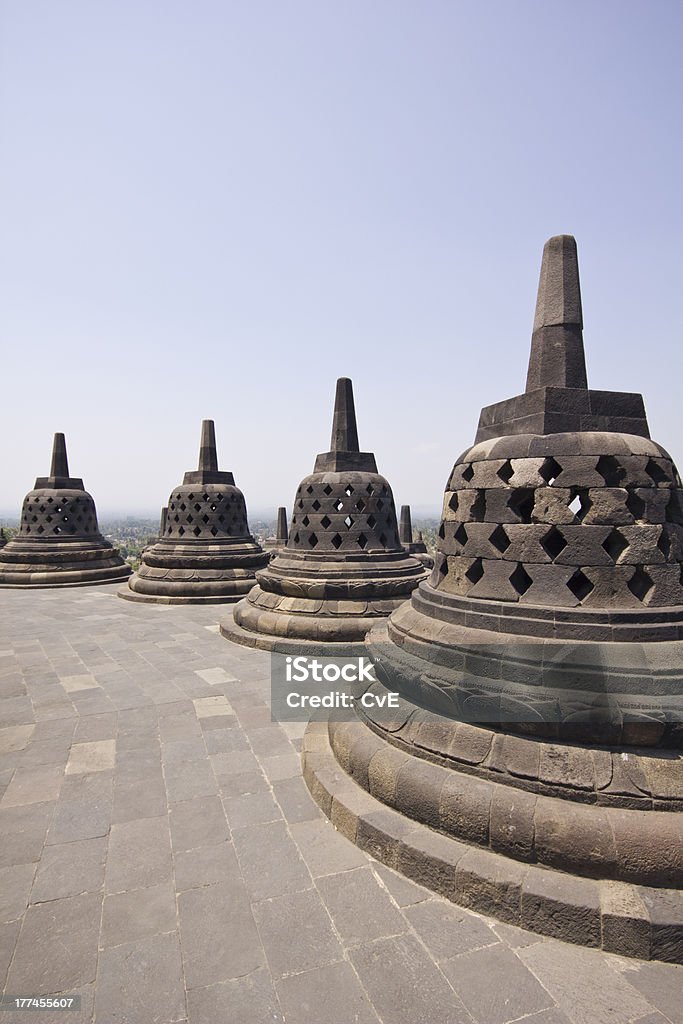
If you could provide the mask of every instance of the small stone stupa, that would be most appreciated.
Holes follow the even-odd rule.
[[[275,537],[266,540],[264,546],[268,551],[271,559],[282,549],[286,547],[288,539],[288,527],[286,507],[280,506],[277,511],[276,528]]]
[[[257,586],[234,608],[234,617],[220,626],[225,637],[247,645],[271,649],[318,643],[332,654],[332,644],[362,643],[366,630],[401,604],[426,575],[423,565],[406,553],[400,543],[393,495],[387,479],[378,474],[374,454],[360,451],[351,380],[342,377],[337,384],[330,451],[317,456],[313,474],[304,478],[296,492],[287,545],[257,577]]]
[[[238,600],[253,586],[255,570],[266,564],[268,557],[250,534],[244,495],[235,485],[232,472],[219,471],[213,420],[204,420],[202,428],[198,470],[185,473],[182,485],[175,488],[161,514],[160,535],[158,541],[145,549],[139,570],[119,592],[119,596],[131,600],[146,600],[164,603],[220,603]]]
[[[521,927],[624,955],[683,963],[683,489],[670,455],[650,438],[642,396],[587,389],[577,254],[574,238],[560,235],[545,244],[526,393],[483,410],[475,445],[458,458],[447,486],[433,574],[388,620],[372,629],[366,642],[378,679],[371,689],[398,691],[400,707],[390,712],[355,706],[354,721],[313,724],[305,741],[304,774],[315,797],[347,835],[374,856],[459,903]]]
[[[402,545],[406,551],[413,555],[427,567],[433,568],[433,560],[429,555],[421,532],[419,532],[417,540],[414,540],[411,515],[411,510],[409,505],[401,505],[399,525],[399,538]]]
[[[131,569],[107,540],[100,534],[94,500],[84,489],[82,478],[70,478],[64,433],[56,433],[54,437],[50,476],[36,479],[34,488],[24,500],[19,531],[14,539],[2,546],[0,552],[0,586],[40,588],[87,585],[120,581],[131,573]]]

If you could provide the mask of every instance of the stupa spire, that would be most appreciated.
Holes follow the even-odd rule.
[[[410,545],[413,541],[413,536],[410,505],[402,505],[400,513],[399,538],[402,545]]]
[[[588,388],[582,329],[583,323],[577,249],[575,238],[570,235],[558,235],[549,239],[544,246],[533,329],[531,352],[526,387],[527,392],[543,387]]]
[[[286,544],[288,540],[288,528],[286,507],[283,506],[278,508],[277,515],[276,540],[277,544]]]
[[[337,381],[330,450],[336,452],[359,452],[359,447],[352,381],[348,378],[339,378]]]
[[[214,420],[202,420],[202,427],[198,467],[198,471],[203,472],[218,472],[218,461],[216,445]]]
[[[69,478],[69,473],[65,436],[63,433],[55,433],[54,435],[50,474],[50,478]]]

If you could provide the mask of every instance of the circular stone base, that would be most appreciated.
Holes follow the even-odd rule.
[[[81,574],[83,578],[78,579],[70,578],[80,575],[76,573],[62,573],[56,572],[52,574],[27,574],[27,580],[13,578],[10,583],[7,579],[0,578],[0,589],[25,590],[48,589],[61,589],[92,586],[118,584],[132,574],[132,569],[127,566],[117,570],[110,575],[92,578],[85,573]],[[6,577],[10,575],[7,573],[2,574]]]
[[[331,749],[327,719],[315,718],[307,725],[302,752],[303,775],[313,798],[342,834],[381,862],[456,903],[519,927],[566,941],[640,959],[683,963],[683,893],[679,890],[636,885],[625,882],[578,877],[557,870],[526,863],[453,839],[393,810],[367,792],[342,769]],[[368,731],[360,721],[357,725],[360,734]]]
[[[230,595],[200,595],[196,596],[178,595],[157,595],[141,593],[132,590],[127,583],[117,591],[117,596],[123,599],[143,603],[154,603],[170,605],[221,604],[235,603],[245,596],[241,593]]]
[[[220,632],[224,638],[243,646],[275,653],[316,655],[320,656],[337,657],[357,656],[365,651],[365,645],[363,640],[339,643],[316,640],[296,639],[252,632],[238,625],[231,616],[220,623]]]

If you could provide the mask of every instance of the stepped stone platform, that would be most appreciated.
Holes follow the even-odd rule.
[[[269,656],[225,643],[217,632],[215,606],[133,604],[116,600],[116,587],[96,586],[82,590],[0,591],[0,987],[5,994],[75,994],[81,997],[81,1011],[4,1013],[5,1018],[32,1024],[265,1024],[349,1024],[589,1024],[680,1024],[683,967],[618,956],[558,941],[454,904],[434,891],[444,882],[443,862],[430,850],[435,870],[428,889],[409,879],[408,851],[420,849],[417,829],[396,836],[390,858],[387,821],[395,813],[385,805],[363,827],[362,849],[346,838],[369,795],[337,766],[333,772],[346,787],[332,805],[333,825],[310,797],[301,776],[300,748],[305,724],[270,722]],[[323,736],[316,725],[306,760],[320,756]],[[331,789],[336,778],[316,773]]]

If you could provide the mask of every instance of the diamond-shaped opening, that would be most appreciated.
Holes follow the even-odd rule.
[[[202,521],[206,524],[208,524],[209,520],[208,514],[207,516],[206,514],[202,517]]]
[[[327,495],[329,496],[332,492],[333,488],[327,483],[323,488],[323,492]]]
[[[203,499],[205,502],[209,500],[209,496],[210,497],[208,493],[204,493],[203,495]]]
[[[52,504],[54,499],[51,497],[50,496],[47,500],[48,505],[49,504]]]
[[[354,491],[354,489],[350,484],[345,488],[345,492],[347,496],[351,496]]]
[[[655,484],[659,484],[670,483],[670,479],[660,465],[652,459],[649,459],[646,465],[645,470]]]
[[[368,495],[372,495],[373,494],[375,489],[373,484],[369,483],[366,488],[366,493],[367,491]]]
[[[387,536],[383,533],[381,533],[379,539],[380,543],[382,546],[386,546],[387,540]]]
[[[173,518],[176,523],[180,522],[179,521],[179,516],[176,514]]]
[[[315,533],[311,533],[311,534],[308,539],[308,544],[309,542],[310,547],[314,548],[318,543],[318,539]]]
[[[465,526],[461,523],[455,531],[454,534],[454,538],[459,544],[463,546],[467,543],[468,539],[468,535]]]
[[[312,504],[312,508],[317,512],[320,508],[321,507],[321,503],[316,499]]]
[[[481,557],[477,558],[465,572],[466,577],[472,584],[476,584],[484,575],[484,571]]]
[[[303,500],[299,500],[298,505],[298,506],[301,510],[304,506],[304,504]]]
[[[551,559],[553,561],[558,557],[567,546],[567,541],[561,532],[553,525],[540,541],[541,546]]]
[[[360,548],[363,549],[367,546],[368,539],[364,533],[361,533],[357,539],[357,543]]]
[[[346,524],[347,529],[349,529],[353,526],[354,521],[351,517],[347,515],[344,520],[345,526]]]
[[[552,457],[548,457],[544,461],[539,470],[539,474],[548,486],[552,486],[559,475],[562,471],[562,468],[558,462]]]
[[[58,534],[60,534],[62,532],[62,528],[58,525],[53,528],[53,533]]]
[[[611,558],[613,562],[617,562],[622,553],[629,547],[628,542],[617,528],[611,530],[611,531],[602,544],[603,548]]]
[[[210,510],[215,512],[217,510],[217,506],[215,504],[211,504],[210,509]]]
[[[54,518],[50,515],[49,514],[46,518],[46,520],[48,523],[52,522],[52,518]]]
[[[442,521],[439,527],[438,534],[439,539],[443,540],[444,538],[445,540],[445,525],[443,521]]]
[[[45,505],[41,505],[40,508],[40,512],[43,513],[47,510],[46,509]]]
[[[510,460],[508,460],[497,470],[497,475],[506,485],[514,474],[514,470]]]
[[[193,532],[196,537],[197,537],[201,534],[201,530],[197,525],[192,532]]]
[[[186,521],[191,524],[194,522],[194,517],[190,514],[188,514],[187,518],[186,516]]]
[[[215,495],[215,499],[217,502],[221,502],[223,499],[223,495],[219,493]]]
[[[617,459],[611,455],[606,455],[599,458],[596,464],[596,470],[602,477],[607,487],[620,487],[626,474],[625,469]]]
[[[592,581],[585,575],[581,569],[578,569],[567,582],[567,586],[580,603],[587,598],[594,588]]]
[[[343,544],[343,540],[339,533],[336,533],[331,539],[332,544],[337,550]]]
[[[185,531],[184,527],[182,526],[180,526],[178,530],[178,532],[180,536],[184,535]]]
[[[462,477],[465,481],[469,482],[473,478],[474,474],[473,466],[470,463],[462,472]]]
[[[499,552],[504,553],[511,544],[509,537],[503,526],[498,525],[493,531],[489,538],[490,542]]]
[[[314,489],[312,485],[309,484],[306,490],[309,495],[313,493]]]
[[[668,559],[671,548],[671,542],[669,534],[665,527],[663,527],[657,542],[657,547],[663,555],[665,559]]]
[[[512,510],[521,522],[529,523],[531,522],[534,505],[534,493],[533,489],[523,488],[513,490],[507,503],[509,508]]]
[[[334,506],[335,510],[340,511],[343,509],[344,505],[341,499],[337,499],[337,500],[334,504]]]
[[[321,520],[321,524],[324,529],[328,529],[332,522],[329,518],[329,517],[325,515]]]
[[[187,507],[185,503],[181,503],[180,507],[179,505],[181,511],[186,511],[186,509]]]
[[[218,518],[218,520],[220,523],[224,523],[225,522],[225,518],[224,514],[220,514]]]
[[[361,497],[356,503],[356,509],[360,512],[362,512],[366,506],[366,504]]]
[[[533,583],[532,579],[526,571],[521,563],[518,563],[515,569],[509,578],[512,585],[516,592],[521,596],[525,594]]]
[[[194,501],[194,494],[188,494],[188,500],[190,501]]]
[[[438,568],[439,573],[443,578],[447,575],[449,570],[447,558],[444,556],[442,556]]]
[[[213,526],[210,531],[213,536],[215,537],[218,533],[217,527]]]
[[[569,503],[568,507],[573,513],[577,521],[580,522],[584,519],[592,504],[587,491],[577,491]]]
[[[459,499],[457,491],[451,495],[448,503],[450,508],[454,513],[457,512],[458,507],[459,503]]]
[[[302,520],[302,524],[305,528],[306,527],[310,524],[310,520],[308,516],[304,516]]]
[[[377,520],[374,516],[375,515],[369,514],[367,522],[368,522],[368,526],[372,529],[375,525]]]
[[[633,575],[627,585],[632,594],[640,601],[644,602],[648,594],[654,585],[652,579],[642,567],[637,567]]]
[[[195,503],[194,506],[195,511],[197,511],[197,512],[201,510],[201,504],[199,503]]]
[[[640,521],[644,519],[646,507],[645,501],[634,491],[629,491],[628,497],[626,503],[627,509],[633,516],[635,521]]]
[[[380,512],[384,506],[384,503],[381,498],[377,500],[377,508]]]
[[[297,531],[293,539],[294,543],[294,544],[298,544],[300,540],[300,535]]]

